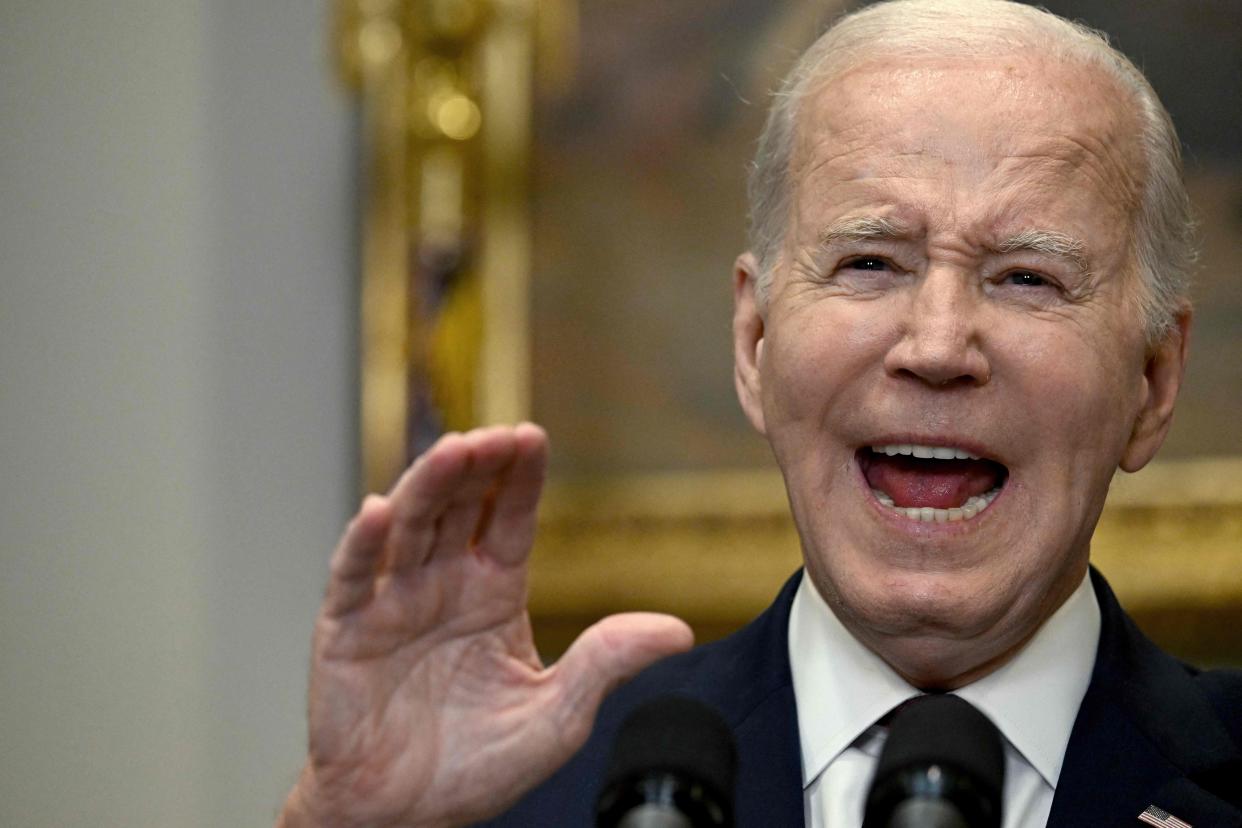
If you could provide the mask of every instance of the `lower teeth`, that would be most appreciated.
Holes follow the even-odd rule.
[[[880,503],[909,519],[924,522],[945,523],[971,519],[984,510],[1000,492],[1000,486],[980,495],[972,496],[960,507],[945,509],[930,507],[897,507],[891,497],[879,490],[872,489],[872,493]]]

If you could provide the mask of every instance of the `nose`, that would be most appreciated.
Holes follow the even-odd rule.
[[[986,384],[991,379],[991,367],[982,346],[981,297],[972,280],[956,269],[929,270],[909,296],[909,305],[905,308],[898,339],[885,355],[884,368],[890,376],[915,378],[932,386],[974,386]]]

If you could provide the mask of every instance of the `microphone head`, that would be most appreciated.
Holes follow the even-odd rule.
[[[940,799],[953,804],[971,828],[1000,828],[1004,773],[1004,751],[998,730],[986,716],[966,701],[954,695],[938,694],[918,697],[900,708],[893,717],[867,801],[864,828],[887,828],[892,812],[909,799]]]
[[[644,804],[664,805],[687,814],[693,826],[733,826],[733,793],[737,762],[736,749],[730,728],[718,712],[701,702],[684,696],[663,696],[643,704],[630,713],[619,729],[602,791],[597,804],[597,826],[618,825],[628,812]]]

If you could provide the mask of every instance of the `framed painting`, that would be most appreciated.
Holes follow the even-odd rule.
[[[460,61],[454,81],[477,105],[482,125],[466,139],[414,137],[406,122],[404,158],[376,169],[384,139],[372,137],[366,239],[388,253],[364,261],[364,276],[387,265],[408,296],[423,296],[401,325],[363,327],[390,351],[391,384],[405,395],[374,403],[391,422],[384,441],[366,414],[368,362],[364,353],[364,455],[384,465],[372,486],[407,460],[422,434],[450,425],[532,418],[547,428],[553,444],[550,479],[533,566],[531,608],[544,649],[555,652],[581,627],[608,612],[640,608],[676,612],[708,639],[736,627],[764,607],[801,558],[780,479],[765,444],[744,421],[734,397],[730,332],[732,259],[745,247],[745,172],[775,81],[843,3],[800,0],[724,0],[706,5],[662,0],[523,2],[470,4],[480,15],[453,50],[434,40],[436,56]],[[1225,0],[1192,11],[1172,0],[1135,5],[1067,0],[1045,6],[1104,29],[1143,66],[1173,113],[1186,145],[1188,179],[1201,219],[1203,250],[1195,292],[1197,314],[1189,373],[1172,432],[1157,462],[1137,475],[1119,475],[1093,544],[1093,558],[1140,621],[1163,644],[1192,659],[1242,663],[1242,430],[1242,281],[1233,276],[1242,264],[1242,100],[1219,91],[1238,88],[1242,22]],[[455,282],[440,275],[428,294],[426,217],[459,233]],[[428,144],[456,147],[468,183],[437,184]],[[413,182],[397,200],[420,205],[396,219],[375,206],[398,168]],[[397,71],[410,97],[422,60],[409,51]],[[441,344],[410,347],[412,331],[440,330]],[[435,220],[437,191],[457,210],[457,219]],[[410,50],[419,26],[400,16],[394,22]],[[467,390],[434,393],[437,370]],[[412,306],[406,297],[378,302],[392,314]],[[382,117],[373,97],[363,111]],[[453,298],[463,283],[472,301]],[[388,215],[389,233],[372,234]],[[426,417],[437,404],[450,413]]]

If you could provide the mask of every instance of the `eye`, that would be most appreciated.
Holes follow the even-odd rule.
[[[860,256],[845,260],[841,265],[842,269],[864,270],[880,271],[890,269],[889,263],[883,259],[875,256]]]
[[[1041,287],[1050,285],[1050,281],[1038,274],[1028,270],[1017,270],[1006,273],[1001,282],[1020,287]]]
[[[837,263],[834,268],[825,273],[824,282],[850,293],[860,295],[876,295],[906,282],[914,276],[900,261],[887,256],[867,253],[853,253],[843,251],[836,259]]]

